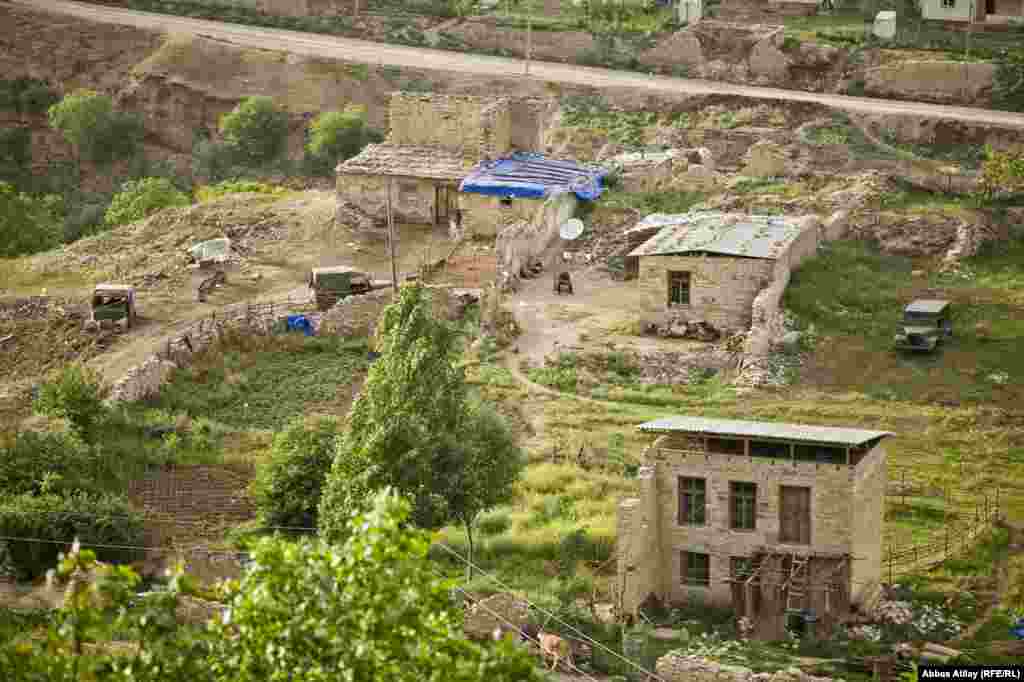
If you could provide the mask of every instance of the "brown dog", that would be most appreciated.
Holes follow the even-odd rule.
[[[541,651],[542,661],[548,658],[552,659],[551,670],[555,670],[560,662],[564,661],[570,669],[575,669],[574,665],[571,646],[566,640],[555,634],[541,632],[537,635]]]

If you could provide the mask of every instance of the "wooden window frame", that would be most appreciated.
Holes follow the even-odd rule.
[[[742,481],[731,481],[729,495],[730,506],[730,529],[736,531],[755,531],[757,527],[757,483]],[[749,520],[749,524],[745,521]]]
[[[683,305],[691,305],[692,297],[692,279],[690,271],[675,271],[669,270],[667,273],[667,284],[668,306]],[[674,301],[674,289],[677,280],[682,280],[685,279],[685,290],[680,285],[679,292],[679,298],[684,299],[683,293],[685,292],[685,300]]]
[[[706,553],[683,551],[681,554],[681,575],[683,584],[690,587],[710,587],[710,555]],[[702,563],[704,565],[694,565]]]
[[[707,496],[707,486],[706,479],[694,477],[680,477],[678,479],[678,508],[677,521],[679,526],[705,526],[707,522],[706,512]]]

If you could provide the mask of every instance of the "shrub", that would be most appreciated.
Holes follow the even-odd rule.
[[[89,202],[77,202],[72,204],[66,209],[63,226],[63,239],[65,243],[71,243],[83,237],[99,232],[105,225],[104,217],[109,205],[109,201],[98,200]]]
[[[40,433],[28,431],[17,434],[9,447],[0,449],[0,489],[5,495],[40,494],[46,489],[52,492],[55,488],[66,489],[90,487],[86,475],[91,459],[91,451],[76,435],[66,432],[46,432]]]
[[[51,127],[61,132],[67,141],[75,146],[83,158],[98,162],[108,162],[117,157],[131,156],[141,141],[143,129],[141,118],[135,115],[114,111],[111,97],[89,90],[81,89],[69,94],[48,109],[48,118]]]
[[[78,435],[89,443],[95,428],[106,412],[106,408],[103,403],[104,392],[101,379],[98,374],[78,363],[67,366],[53,378],[42,385],[33,408],[40,413],[67,420]]]
[[[59,100],[59,96],[51,88],[47,82],[31,78],[22,77],[17,79],[0,81],[0,108],[20,113],[37,114],[45,112],[53,104]]]
[[[331,111],[322,113],[315,119],[310,127],[310,137],[305,149],[312,163],[314,172],[323,175],[330,175],[338,162],[356,156],[368,143],[381,141],[382,137],[378,132],[368,128],[365,109],[361,107],[348,107],[343,112]]]
[[[108,226],[116,226],[141,220],[164,208],[189,205],[189,199],[185,194],[176,189],[170,181],[164,178],[144,178],[140,180],[126,182],[119,193],[115,195],[103,219]]]
[[[110,494],[92,494],[82,491],[66,494],[47,493],[40,495],[24,494],[0,499],[0,535],[15,539],[6,541],[13,566],[21,578],[34,579],[53,566],[63,545],[77,536],[84,544],[136,546],[142,545],[143,517],[132,510],[124,497]],[[105,561],[129,561],[137,558],[128,550],[99,547],[96,553]]]
[[[333,460],[336,439],[340,432],[339,424],[335,419],[321,418],[308,425],[297,419],[275,437],[268,463],[260,469],[254,487],[256,505],[264,524],[271,526],[288,526],[314,529],[317,519],[317,510],[323,485]]]
[[[34,198],[19,192],[9,183],[0,182],[0,257],[11,257],[45,250],[56,246],[60,240],[60,234],[57,205],[57,201],[52,197]]]
[[[199,188],[196,192],[196,202],[203,202],[213,200],[233,193],[254,193],[274,195],[281,195],[287,192],[287,188],[276,186],[254,181],[236,180],[232,181],[223,181],[219,183]]]
[[[31,134],[28,128],[19,128],[0,129],[0,178],[13,182],[20,180],[30,169],[32,159],[31,140]]]
[[[270,97],[262,96],[253,96],[245,99],[236,106],[234,110],[221,118],[219,128],[226,142],[238,152],[242,158],[248,162],[259,164],[268,162],[280,156],[285,148],[288,130],[288,118],[286,113],[278,108]]]

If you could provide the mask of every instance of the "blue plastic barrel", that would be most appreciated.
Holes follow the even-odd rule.
[[[286,322],[288,331],[302,331],[305,336],[313,336],[313,327],[309,320],[303,315],[289,315]]]

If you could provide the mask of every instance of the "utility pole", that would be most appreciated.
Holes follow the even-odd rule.
[[[532,48],[532,0],[528,0],[526,4],[527,16],[526,50],[524,74],[529,76],[529,71]]]
[[[393,180],[389,177],[387,185],[386,206],[388,233],[388,242],[393,284],[393,298],[397,299],[399,286],[396,256],[396,252],[394,224],[391,197]]]

